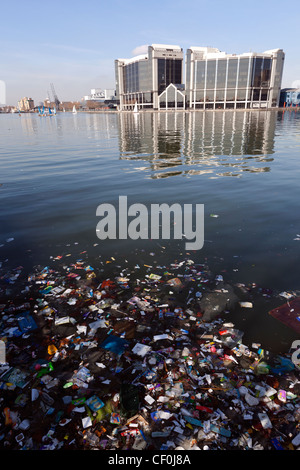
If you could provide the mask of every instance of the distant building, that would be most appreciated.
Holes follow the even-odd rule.
[[[186,99],[188,108],[197,109],[266,108],[278,107],[279,103],[281,83],[284,60],[284,52],[280,49],[269,50],[262,53],[244,53],[239,55],[222,52],[215,48],[201,47],[191,47],[187,50],[186,59]]]
[[[183,50],[180,46],[174,45],[170,45],[152,44],[148,49],[147,53],[128,59],[117,59],[115,62],[116,86],[116,96],[120,103],[120,110],[131,110],[137,104],[138,109],[151,108],[156,109],[185,108],[185,97],[183,91]]]
[[[83,98],[84,101],[94,101],[103,102],[112,101],[116,99],[116,95],[115,90],[111,89],[105,89],[104,91],[101,89],[97,88],[95,89],[91,89],[91,91],[90,95],[85,95]]]
[[[104,101],[105,97],[105,93],[101,89],[95,88],[97,89],[91,89],[91,91],[90,95],[88,95],[84,96],[84,100],[89,101]]]
[[[24,97],[26,98],[22,98],[19,102],[18,100],[18,106],[19,110],[24,112],[32,110],[34,107],[34,101],[32,98]]]
[[[300,88],[286,88],[281,90],[280,97],[280,101],[279,106],[282,107],[296,107],[300,106]]]
[[[82,108],[82,104],[80,102],[76,101],[65,101],[60,103],[60,108],[63,112],[65,111],[69,111],[73,110],[74,105],[78,111],[80,109]]]

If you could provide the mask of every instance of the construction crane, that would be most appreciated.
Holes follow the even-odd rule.
[[[60,103],[60,102],[56,93],[55,90],[53,83],[50,84],[54,100],[55,105],[57,108],[58,110]]]

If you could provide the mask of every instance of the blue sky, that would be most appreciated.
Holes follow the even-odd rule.
[[[298,36],[300,13],[298,0],[290,0],[287,4],[276,0],[250,0],[252,2],[211,0],[154,0],[150,1],[134,0],[123,1],[117,0],[104,1],[86,0],[38,1],[34,0],[18,1],[11,0],[1,3],[0,51],[0,79],[6,82],[7,104],[15,105],[22,96],[30,96],[37,102],[44,100],[53,82],[60,100],[77,100],[90,93],[91,88],[114,88],[114,59],[132,57],[140,46],[156,43],[180,45],[185,50],[191,46],[212,46],[228,53],[259,52],[275,48],[282,48],[286,55],[282,87],[292,86],[293,81],[300,80],[300,60]]]

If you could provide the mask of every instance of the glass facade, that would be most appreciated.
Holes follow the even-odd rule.
[[[127,65],[124,67],[123,82],[123,87],[124,93],[132,93],[145,92],[151,90],[151,81],[149,78],[149,69],[147,61],[138,61]]]
[[[137,102],[139,108],[151,107],[153,102],[153,95],[151,75],[152,76],[151,64],[148,59],[144,58],[142,60],[138,60],[127,63],[116,61],[116,87],[120,103],[123,109],[132,109]]]
[[[163,107],[168,108],[185,106],[185,98],[180,89],[182,86],[182,76],[183,54],[182,49],[178,46],[173,46],[169,48],[158,45],[148,46],[148,54],[144,57],[137,57],[131,60],[121,59],[115,62],[117,88],[120,101],[120,109],[131,110],[137,102],[138,109],[147,108],[156,108]],[[168,92],[162,96],[162,93],[168,89]],[[175,88],[167,89],[172,84]]]
[[[176,84],[182,84],[182,59],[170,59],[158,58],[157,61],[157,74],[158,92],[159,94],[165,90],[171,83]]]
[[[187,103],[188,107],[198,109],[200,104],[204,103],[204,109],[218,108],[237,108],[270,107],[278,105],[278,96],[274,92],[271,99],[271,91],[275,85],[275,89],[279,91],[282,72],[282,62],[284,54],[280,49],[277,53],[282,56],[277,61],[277,54],[272,55],[270,50],[269,56],[254,54],[235,56],[226,56],[222,53],[218,54],[210,53],[206,57],[202,47],[201,53],[192,58],[192,52],[188,51],[186,64],[190,72],[185,74],[189,79],[186,84],[187,98]],[[271,84],[272,76],[272,68],[275,69],[275,83]],[[217,58],[212,58],[214,54]]]

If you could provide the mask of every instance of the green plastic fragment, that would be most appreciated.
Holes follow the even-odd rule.
[[[69,388],[69,387],[73,386],[73,382],[68,382],[63,386],[64,390],[65,388]]]

